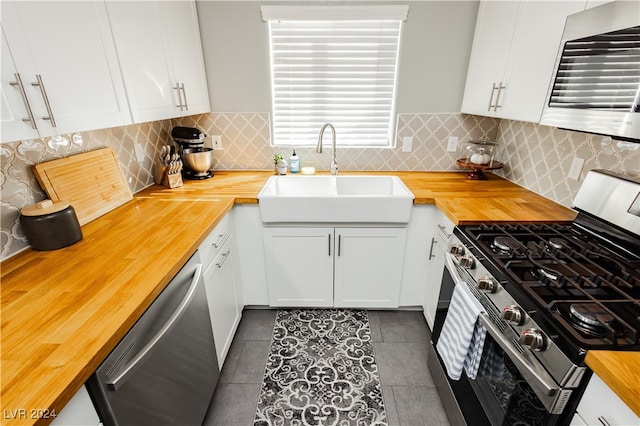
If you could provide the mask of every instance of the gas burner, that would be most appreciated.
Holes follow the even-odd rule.
[[[577,329],[589,335],[600,337],[606,336],[608,330],[612,328],[615,319],[607,309],[596,303],[581,303],[579,304],[570,304],[569,311],[571,324]],[[619,330],[616,335],[620,334]]]
[[[547,244],[548,248],[552,248],[558,250],[570,250],[571,248],[568,241],[562,238],[559,238],[553,237],[548,240]]]
[[[521,246],[516,240],[511,237],[505,236],[499,236],[494,238],[493,242],[491,244],[491,248],[496,252],[502,254],[506,254],[519,253]]]

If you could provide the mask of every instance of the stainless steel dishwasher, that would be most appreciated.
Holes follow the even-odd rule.
[[[91,377],[87,384],[104,425],[200,425],[204,418],[219,376],[215,347],[202,275],[202,265],[197,251],[141,317]]]

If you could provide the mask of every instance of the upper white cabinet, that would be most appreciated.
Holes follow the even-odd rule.
[[[1,5],[3,39],[2,54],[2,141],[6,142],[38,136],[44,137],[64,133],[125,125],[131,123],[124,86],[122,81],[104,2],[98,1],[72,2],[63,7],[59,3],[43,1],[33,2],[22,2],[3,1]],[[32,115],[33,121],[22,121]]]
[[[122,2],[106,2],[134,122],[142,122],[165,119],[210,111],[195,1],[144,1]]]
[[[465,113],[531,122],[539,122],[564,27],[565,20],[568,15],[584,9],[585,5],[584,1],[549,1],[528,0],[517,2],[481,1],[479,9],[461,111]]]

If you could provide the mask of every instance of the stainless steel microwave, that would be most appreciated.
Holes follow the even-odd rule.
[[[640,0],[618,0],[568,16],[541,119],[541,124],[567,129],[605,135],[618,139],[640,143]]]

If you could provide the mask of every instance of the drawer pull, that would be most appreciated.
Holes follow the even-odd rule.
[[[600,416],[596,419],[604,426],[611,426],[611,424],[602,416]]]
[[[218,248],[221,247],[229,236],[229,233],[225,233],[223,234],[219,234],[219,240],[212,244],[214,248]]]
[[[440,224],[437,225],[437,227],[441,230],[439,231],[443,232],[447,239],[451,237],[452,235],[447,232],[446,227]]]
[[[435,256],[433,253],[434,244],[437,244],[435,237],[432,237],[431,242],[429,254],[428,260],[430,260]],[[439,224],[438,226],[440,226]]]
[[[221,260],[215,265],[219,268],[221,268],[228,258],[228,257],[230,254],[230,249],[221,255]]]

